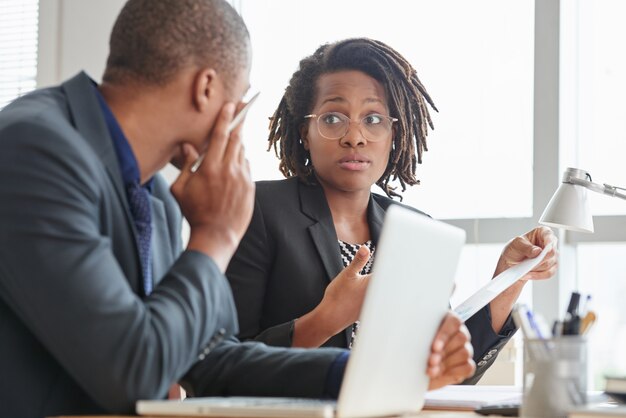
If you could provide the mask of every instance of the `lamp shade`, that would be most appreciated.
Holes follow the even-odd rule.
[[[561,184],[549,202],[542,215],[539,221],[540,224],[574,231],[593,233],[594,231],[593,222],[587,195],[587,189],[582,186],[569,183],[561,183]]]

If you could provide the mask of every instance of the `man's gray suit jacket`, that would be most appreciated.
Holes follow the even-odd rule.
[[[156,176],[152,200],[153,222],[153,268],[156,285],[151,296],[142,300],[139,296],[141,273],[134,229],[115,152],[89,76],[82,73],[58,87],[37,91],[19,99],[0,112],[0,410],[4,416],[37,417],[52,415],[113,412],[132,413],[136,399],[164,398],[171,383],[179,380],[194,395],[248,395],[323,396],[328,367],[338,354],[337,350],[287,350],[256,343],[239,343],[232,335],[238,333],[235,308],[228,283],[212,260],[199,252],[181,251],[179,209],[162,178]]]

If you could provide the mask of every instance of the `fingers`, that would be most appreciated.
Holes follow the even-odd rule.
[[[527,240],[529,244],[535,246],[534,252],[538,253],[544,248],[551,246],[555,249],[557,246],[558,240],[556,236],[553,231],[549,227],[542,226],[535,228],[522,237]]]
[[[503,251],[503,255],[508,266],[514,265],[522,261],[527,258],[533,258],[539,255],[544,247],[551,245],[552,248],[545,257],[548,258],[555,255],[556,249],[557,239],[551,229],[546,227],[538,227],[521,236],[516,237],[509,242]]]
[[[536,280],[549,279],[555,275],[558,267],[558,261],[556,255],[549,257],[546,254],[546,259],[539,265],[525,276],[526,279],[531,280]]]
[[[476,367],[471,355],[471,344],[468,343],[467,345],[446,360],[440,367],[431,369],[428,370],[428,376],[432,379],[431,383],[440,387],[449,384],[458,384],[470,377],[474,374]],[[430,387],[428,388],[432,389],[435,387]]]
[[[228,135],[229,135],[224,155],[224,161],[227,162],[233,161],[234,162],[242,163],[242,159],[244,152],[244,148],[242,142],[241,134],[243,123],[242,119],[232,130]],[[239,112],[245,107],[245,103],[240,103],[237,107],[237,112]]]
[[[179,174],[175,181],[172,184],[170,189],[175,198],[179,198],[180,197],[185,184],[187,183],[188,179],[192,174],[191,168],[194,164],[198,157],[198,153],[193,146],[185,142],[182,146],[182,152],[184,160]]]
[[[534,229],[527,234],[529,240],[541,248],[551,247],[546,254],[542,262],[531,271],[524,279],[535,280],[548,279],[552,277],[556,274],[558,263],[558,259],[557,238],[551,229],[546,227],[539,227]]]
[[[364,245],[361,245],[354,258],[350,264],[344,269],[349,275],[358,275],[362,270],[368,262],[370,256],[370,252],[368,247]]]
[[[438,332],[438,336],[444,344],[441,350],[432,352],[427,365],[427,373],[431,379],[430,390],[448,384],[459,383],[473,374],[476,366],[473,360],[473,351],[468,330],[458,319],[449,314],[444,320]]]
[[[443,319],[436,333],[431,346],[431,351],[434,353],[439,353],[443,352],[446,345],[451,338],[461,329],[462,325],[460,318],[451,312],[448,312]],[[469,339],[469,333],[468,336]]]
[[[536,237],[536,241],[535,244],[540,246],[543,248],[551,244],[556,248],[558,240],[554,232],[550,228],[543,226],[536,228],[532,231]]]
[[[207,147],[206,158],[212,161],[221,161],[224,157],[225,151],[229,142],[229,135],[227,131],[228,126],[233,117],[235,106],[233,103],[226,103],[222,108],[217,118],[211,134],[211,138]],[[206,165],[202,164],[201,167]]]
[[[457,350],[447,355],[440,358],[440,361],[428,365],[427,375],[432,378],[437,378],[447,375],[450,379],[452,383],[458,383],[470,376],[475,370],[475,365],[472,357],[473,355],[473,348],[469,342],[459,347]]]
[[[529,258],[533,258],[539,255],[542,251],[542,247],[535,245],[534,240],[530,240],[527,236],[515,237],[511,243],[511,245],[513,250],[521,255],[520,259]]]

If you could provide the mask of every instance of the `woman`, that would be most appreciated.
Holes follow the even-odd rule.
[[[389,183],[396,178],[404,192],[407,185],[418,184],[415,165],[421,162],[429,126],[433,128],[427,105],[436,108],[413,68],[400,54],[381,42],[368,39],[349,39],[320,47],[313,55],[302,60],[272,118],[269,141],[280,160],[280,169],[287,179],[257,183],[255,212],[249,228],[227,271],[237,304],[241,339],[255,339],[271,345],[308,347],[325,346],[350,347],[358,326],[358,318],[385,211],[399,195]],[[556,267],[556,255],[553,249],[539,266],[466,322],[471,334],[477,368],[472,382],[477,381],[495,358],[498,351],[514,333],[515,327],[510,317],[511,308],[527,280],[552,277]],[[556,240],[549,228],[538,228],[507,244],[497,264],[495,275],[526,258],[537,256],[543,247]],[[381,188],[386,196],[370,193],[374,183]]]

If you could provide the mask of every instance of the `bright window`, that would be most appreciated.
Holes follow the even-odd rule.
[[[578,244],[578,274],[577,274],[580,291],[584,294],[592,294],[592,299],[589,306],[596,312],[598,318],[589,335],[590,347],[589,359],[596,387],[601,388],[603,383],[602,378],[605,373],[619,373],[626,374],[626,318],[626,272],[623,261],[626,257],[626,244],[602,243],[594,244]]]
[[[623,98],[626,93],[626,59],[621,52],[621,41],[626,35],[626,29],[620,20],[626,12],[626,3],[618,0],[575,0],[561,3],[561,53],[560,86],[561,93],[560,160],[561,167],[576,167],[589,171],[594,182],[626,187],[626,173],[623,169],[623,160],[626,153],[626,124],[624,116],[626,109]],[[626,349],[626,312],[623,307],[626,293],[626,275],[623,261],[626,256],[625,219],[616,215],[626,215],[626,201],[588,192],[591,208],[595,218],[596,232],[590,235],[576,234],[569,236],[576,266],[564,266],[575,279],[573,290],[592,295],[591,307],[597,313],[598,319],[589,336],[589,358],[593,389],[603,389],[605,373],[626,373],[626,362],[623,354]],[[611,219],[602,215],[614,215]]]
[[[532,136],[534,7],[532,1],[502,2],[498,0],[467,1],[463,0],[419,1],[390,0],[383,3],[371,0],[297,2],[286,0],[268,2],[240,1],[242,14],[250,30],[254,54],[251,80],[253,88],[262,92],[257,105],[248,115],[244,136],[255,179],[281,179],[275,155],[266,152],[267,130],[258,127],[265,127],[300,59],[313,53],[320,44],[351,37],[366,36],[384,41],[404,55],[414,66],[441,112],[433,115],[435,130],[428,138],[429,152],[425,153],[423,166],[418,167],[418,177],[423,184],[405,192],[405,202],[423,210],[438,219],[506,217],[528,217],[532,215]]]
[[[0,0],[0,109],[17,97],[35,88],[37,70],[38,0]]]
[[[562,158],[563,164],[583,169],[589,172],[595,182],[626,187],[626,172],[623,168],[626,151],[626,107],[623,100],[626,95],[626,55],[622,53],[626,30],[623,19],[626,14],[626,2],[619,0],[578,0],[573,2],[562,2],[565,15],[563,45],[565,59],[562,65],[562,83],[566,97],[562,102],[563,111],[566,117],[563,129],[562,141],[566,152]],[[626,202],[590,192],[590,201],[594,215],[626,215]]]

